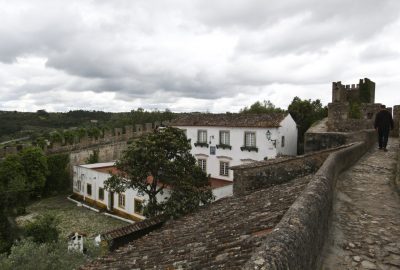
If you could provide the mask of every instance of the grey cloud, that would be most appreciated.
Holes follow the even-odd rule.
[[[107,108],[131,102],[137,104],[145,103],[148,108],[163,108],[185,98],[204,101],[210,109],[214,100],[242,95],[250,100],[265,89],[275,86],[273,96],[278,96],[281,85],[296,85],[305,90],[310,86],[345,78],[369,76],[373,79],[373,74],[358,74],[368,72],[369,68],[348,64],[360,60],[360,66],[372,61],[385,61],[399,56],[396,52],[387,49],[387,44],[378,44],[377,37],[385,28],[399,18],[400,2],[396,0],[367,0],[363,1],[333,0],[322,1],[318,0],[296,1],[234,0],[198,1],[174,0],[165,1],[151,0],[138,0],[92,1],[80,0],[60,1],[40,0],[32,2],[16,0],[1,6],[0,39],[0,61],[5,62],[4,68],[17,71],[16,75],[27,79],[24,86],[13,86],[5,83],[9,76],[0,79],[1,100],[17,100],[27,94],[31,94],[39,106],[51,104],[52,108],[61,108],[64,99],[67,107],[81,106],[93,108]],[[35,73],[27,71],[14,60],[18,57],[31,57],[36,56],[47,59],[45,68]],[[100,99],[74,102],[68,96],[76,96],[88,91]],[[347,42],[352,53],[346,54],[336,47],[342,42]],[[106,104],[100,98],[106,93],[114,93],[115,97]],[[221,39],[224,47],[214,51]],[[360,52],[352,47],[365,48]],[[177,107],[182,108],[186,105],[180,103]],[[64,93],[59,95],[50,93]]]

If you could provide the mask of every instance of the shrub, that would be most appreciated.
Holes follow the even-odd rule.
[[[67,245],[65,242],[41,243],[37,243],[27,239],[26,239],[14,245],[11,249],[10,255],[0,254],[0,269],[5,270],[31,270],[44,269],[53,270],[51,269],[64,270],[76,269],[81,265],[87,262],[90,258],[83,254],[73,251],[67,251]]]
[[[57,242],[58,240],[59,232],[57,228],[58,222],[54,216],[47,214],[37,218],[32,222],[28,223],[25,227],[25,236],[31,238],[34,242],[39,243],[44,243]]]

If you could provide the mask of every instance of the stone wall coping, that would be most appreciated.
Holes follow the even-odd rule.
[[[332,207],[335,187],[338,175],[351,166],[368,150],[372,143],[373,132],[367,132],[368,137],[366,141],[362,142],[357,142],[343,147],[337,151],[330,154],[324,163],[310,181],[303,193],[298,197],[262,245],[254,251],[252,258],[246,263],[244,269],[316,269],[319,257],[329,226],[329,218]]]
[[[354,144],[355,143],[351,143],[345,145],[327,149],[306,154],[294,157],[290,157],[280,158],[269,160],[263,161],[259,161],[252,163],[240,165],[229,167],[231,169],[235,171],[243,170],[247,170],[270,165],[275,164],[285,163],[290,161],[306,159],[313,156],[326,153],[333,152],[337,151],[341,149],[346,148]]]

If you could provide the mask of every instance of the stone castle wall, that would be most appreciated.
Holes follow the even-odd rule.
[[[115,128],[113,131],[109,130],[105,130],[103,134],[98,138],[92,138],[86,135],[82,138],[76,143],[68,145],[63,145],[60,143],[54,143],[49,147],[45,150],[49,154],[76,151],[87,148],[98,147],[102,145],[111,144],[118,142],[125,141],[136,138],[140,136],[144,133],[152,132],[156,126],[151,123],[146,123],[145,126],[139,124],[135,125],[135,132],[132,126],[126,126],[123,128]]]
[[[374,131],[366,131],[366,141],[357,143],[333,153],[329,156],[310,181],[306,188],[289,209],[275,228],[268,236],[261,246],[254,251],[252,258],[248,261],[243,269],[317,269],[318,260],[328,231],[330,215],[334,198],[336,181],[341,172],[345,170],[355,163],[370,147],[370,143],[375,135]]]
[[[72,167],[75,165],[83,164],[87,163],[88,158],[95,152],[93,151],[98,151],[99,158],[99,162],[108,162],[118,160],[122,155],[123,151],[128,148],[128,144],[125,140],[120,142],[116,142],[84,149],[73,151],[69,154],[70,160],[70,166]]]
[[[309,175],[315,173],[320,167],[328,156],[333,152],[337,151],[339,148],[334,148],[296,157],[277,159],[230,167],[234,172],[234,180],[233,191],[235,196],[239,196],[248,194],[257,190],[266,188],[288,182],[291,180]]]

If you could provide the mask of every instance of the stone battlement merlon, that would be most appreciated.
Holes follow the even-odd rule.
[[[367,78],[363,78],[365,79],[360,79],[358,84],[349,84],[343,85],[341,81],[336,82],[332,82],[332,102],[350,102],[352,101],[362,103],[375,103],[375,83]]]

